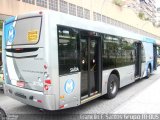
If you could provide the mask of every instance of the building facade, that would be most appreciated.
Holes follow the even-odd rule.
[[[140,0],[140,6],[141,10],[140,8],[141,12],[143,12],[145,16],[145,19],[147,19],[151,21],[153,20],[154,17],[155,19],[155,11],[156,5],[155,7],[156,3],[154,0]]]
[[[160,27],[160,2],[156,4],[155,5],[155,18],[153,20],[156,26]]]
[[[8,17],[9,16],[22,14],[31,11],[48,9],[61,12],[79,17],[90,20],[98,21],[107,23],[121,27],[139,33],[143,34],[147,36],[157,38],[159,39],[160,33],[160,32],[159,28],[157,28],[153,27],[152,23],[150,22],[139,19],[133,10],[127,7],[125,7],[125,3],[126,4],[134,2],[138,7],[137,1],[133,0],[124,0],[120,1],[123,3],[122,5],[114,4],[117,0],[1,0],[0,9],[0,18],[3,19]],[[146,14],[151,15],[149,12]],[[141,0],[140,3],[142,2]]]

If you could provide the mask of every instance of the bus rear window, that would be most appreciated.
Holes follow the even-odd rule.
[[[38,17],[32,17],[20,19],[16,20],[5,25],[5,32],[6,30],[5,35],[6,33],[5,37],[6,43],[8,45],[25,45],[36,44],[38,43],[41,31],[41,23],[42,19],[39,15]]]

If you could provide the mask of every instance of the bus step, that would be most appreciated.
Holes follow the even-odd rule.
[[[81,102],[81,104],[83,104],[87,102],[95,99],[96,98],[100,97],[101,95],[101,93],[94,95],[85,99],[84,98]]]

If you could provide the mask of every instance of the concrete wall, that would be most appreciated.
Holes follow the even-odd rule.
[[[17,15],[22,14],[29,11],[38,10],[42,10],[46,8],[39,7],[35,5],[25,3],[20,0],[21,1],[17,0],[0,0],[0,13],[8,15]]]

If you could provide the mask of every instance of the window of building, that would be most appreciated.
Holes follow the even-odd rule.
[[[69,14],[76,16],[76,5],[69,3]]]
[[[156,11],[160,12],[160,7],[156,9],[158,10]]]
[[[101,21],[101,14],[94,12],[93,13],[93,19],[96,21]]]
[[[49,0],[49,9],[53,10],[58,11],[58,0]]]
[[[106,16],[102,15],[102,22],[106,23],[106,18],[107,20]]]
[[[22,2],[25,2],[31,4],[35,4],[35,0],[22,0]]]
[[[60,12],[67,13],[68,13],[68,3],[66,1],[62,0],[60,0]]]
[[[97,13],[97,21],[101,21],[101,14]]]
[[[36,5],[39,6],[47,8],[47,0],[37,0]]]
[[[107,17],[107,23],[111,24],[112,19],[109,17]]]
[[[77,16],[83,18],[83,8],[79,6],[77,6]]]
[[[93,12],[93,20],[96,21],[96,12]]]
[[[78,43],[77,39],[78,31],[75,29],[67,27],[60,27],[59,25],[58,30],[58,36],[59,42],[58,47],[59,53],[58,51],[59,55],[59,74],[62,75],[74,72],[78,72],[79,70],[78,47]]]
[[[88,9],[84,9],[84,18],[89,19],[90,19],[90,11]]]

